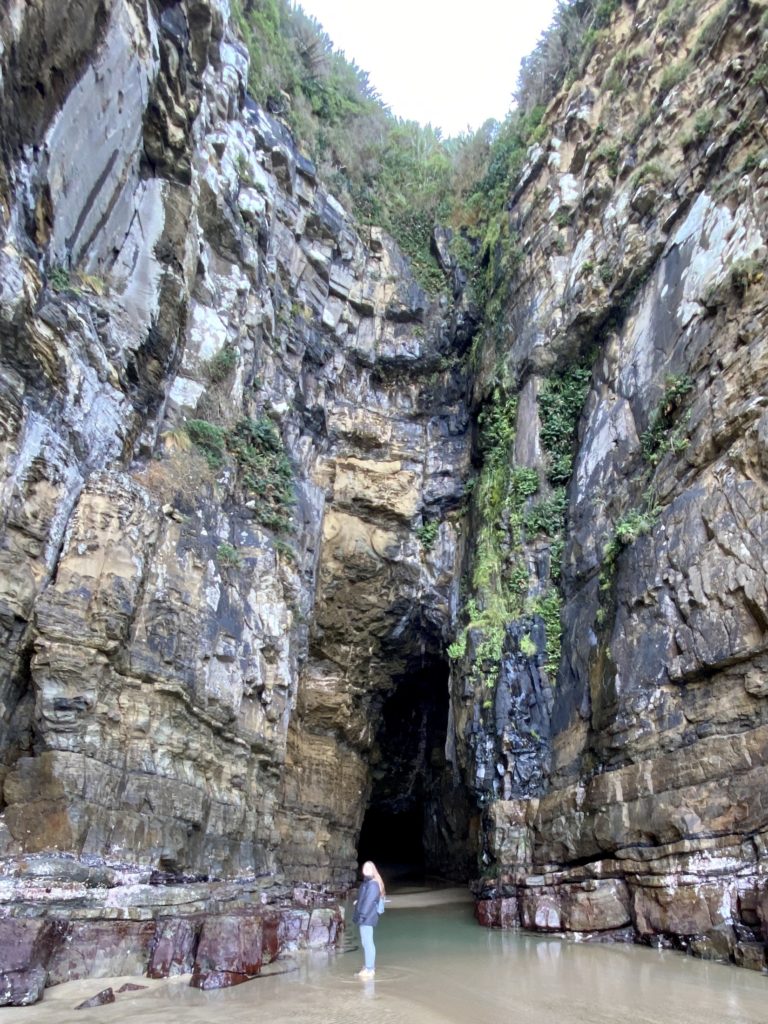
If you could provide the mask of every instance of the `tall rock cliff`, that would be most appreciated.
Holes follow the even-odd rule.
[[[464,388],[452,367],[453,334],[447,304],[428,300],[391,241],[374,228],[360,235],[285,131],[246,96],[247,56],[227,25],[227,4],[152,5],[121,2],[77,5],[89,36],[74,18],[62,29],[56,4],[18,5],[4,21],[4,115],[19,114],[4,134],[3,280],[3,842],[9,852],[60,851],[204,875],[262,874],[321,881],[349,879],[371,783],[367,761],[381,703],[393,679],[422,664],[425,646],[441,654],[449,634],[458,545],[455,521],[469,462]],[[442,524],[427,551],[414,531],[430,520]],[[51,73],[36,57],[50,50]]]
[[[491,393],[494,372],[506,372],[518,393],[509,490],[527,467],[537,470],[539,491],[526,499],[522,531],[506,533],[508,564],[523,566],[528,614],[506,629],[500,674],[475,759],[477,787],[487,799],[485,919],[556,931],[634,930],[641,938],[762,966],[766,928],[766,556],[766,257],[768,154],[763,128],[766,108],[766,6],[732,1],[698,8],[649,2],[620,6],[571,87],[553,99],[512,198],[505,227],[517,270],[494,286],[496,336],[485,345],[485,366],[474,387],[481,396]],[[541,685],[542,643],[532,644],[543,598],[554,591],[561,595],[562,656]],[[576,395],[572,473],[562,472],[563,438]],[[565,543],[559,584],[551,579],[552,535]],[[565,520],[552,515],[559,495]]]
[[[438,233],[447,294],[430,298],[385,232],[355,225],[286,130],[247,95],[248,56],[231,25],[228,0],[78,0],[64,16],[54,0],[13,1],[0,17],[0,421],[2,433],[0,839],[8,877],[76,877],[74,865],[107,864],[112,883],[150,873],[337,885],[351,882],[357,850],[410,820],[428,868],[478,882],[479,916],[487,923],[644,938],[761,967],[768,924],[766,885],[766,367],[767,49],[765,4],[729,1],[695,10],[651,0],[612,6],[569,86],[552,100],[484,251],[485,321],[479,334],[460,270]]]

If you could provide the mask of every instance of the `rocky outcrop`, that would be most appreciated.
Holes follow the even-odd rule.
[[[348,878],[370,783],[365,757],[376,735],[370,706],[418,646],[410,624],[431,616],[436,645],[447,630],[457,551],[456,528],[446,520],[428,556],[413,531],[424,518],[442,518],[459,504],[468,457],[461,387],[443,367],[451,342],[443,308],[428,300],[389,239],[373,229],[363,239],[284,129],[244,97],[247,59],[225,24],[226,7],[199,3],[155,10],[142,4],[116,3],[78,78],[41,130],[39,154],[10,160],[3,256],[6,454],[4,490],[5,826],[9,850],[60,850],[209,875],[266,874],[321,881]],[[275,471],[283,446],[290,463],[292,497],[261,477]],[[50,229],[46,238],[29,237],[29,223],[44,196]],[[401,635],[399,662],[386,648]],[[87,123],[88,145],[72,148]],[[25,32],[23,16],[8,32]]]
[[[37,886],[47,894],[47,901],[28,887],[20,900],[7,879],[0,887],[4,908],[13,912],[0,918],[0,1005],[25,1005],[39,1001],[45,986],[71,980],[145,974],[156,979],[189,974],[191,986],[204,989],[228,987],[249,981],[279,959],[284,960],[300,949],[334,949],[343,931],[343,911],[333,899],[310,891],[294,892],[291,900],[265,897],[254,884],[238,883],[168,885],[131,881],[103,871],[75,879],[72,861],[62,865],[37,863]],[[68,867],[70,879],[62,881]],[[101,1005],[89,1000],[85,1005]]]
[[[244,878],[266,891],[298,881],[336,884],[353,879],[356,845],[371,783],[369,764],[383,694],[423,656],[422,622],[430,622],[429,647],[440,651],[448,635],[459,551],[457,520],[469,459],[464,387],[449,358],[454,343],[448,306],[425,295],[391,240],[375,228],[361,234],[284,129],[246,96],[247,56],[231,30],[224,1],[165,5],[119,0],[77,5],[90,33],[61,33],[51,54],[70,69],[49,97],[45,80],[30,85],[33,43],[44,50],[57,24],[51,5],[20,6],[2,20],[3,112],[26,108],[30,87],[49,98],[34,105],[35,148],[8,132],[4,154],[0,339],[2,346],[2,738],[0,847],[10,857],[58,852],[117,870],[162,871],[171,877]],[[243,971],[214,951],[194,975],[203,987]],[[44,956],[29,956],[36,977],[60,980]],[[262,925],[234,923],[257,930],[231,939],[235,947],[253,949]],[[429,551],[414,530],[429,520],[440,524]],[[186,958],[165,929],[160,960]],[[11,917],[27,884],[14,868],[15,896],[4,905]]]
[[[665,5],[646,3],[621,8],[582,77],[552,103],[546,115],[547,140],[531,150],[510,217],[520,236],[524,261],[506,313],[511,329],[506,357],[524,392],[576,360],[592,369],[569,490],[562,592],[563,655],[551,706],[548,783],[530,796],[512,785],[489,805],[486,857],[496,866],[480,887],[483,919],[551,931],[608,934],[626,929],[647,943],[673,943],[697,953],[763,967],[766,827],[765,672],[766,618],[765,513],[765,289],[768,166],[760,130],[767,101],[761,78],[766,45],[759,4],[713,4],[677,25]],[[545,469],[546,409],[523,421],[521,401],[516,456]]]

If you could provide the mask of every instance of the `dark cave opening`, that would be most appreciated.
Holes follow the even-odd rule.
[[[426,869],[423,838],[424,826],[424,803],[420,801],[403,812],[390,812],[374,806],[369,807],[362,826],[358,847],[360,861],[373,860],[380,864],[401,865],[417,874],[424,874]]]
[[[386,868],[385,879],[413,880],[433,876],[465,881],[470,875],[471,854],[469,844],[471,810],[466,793],[446,756],[449,713],[448,664],[439,657],[425,657],[415,669],[393,679],[393,687],[384,701],[371,762],[372,788],[358,843],[358,857],[361,862],[369,859]]]

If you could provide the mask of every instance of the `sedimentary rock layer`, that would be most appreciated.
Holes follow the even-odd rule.
[[[166,885],[158,876],[150,884],[117,878],[105,869],[81,870],[72,862],[36,861],[36,885],[47,892],[47,902],[26,881],[24,894],[9,905],[13,895],[10,880],[0,882],[0,896],[11,915],[0,917],[0,1005],[27,1005],[40,1000],[45,986],[72,980],[142,974],[159,979],[189,974],[192,987],[211,989],[241,984],[259,975],[264,967],[306,948],[335,948],[343,932],[343,912],[337,902],[306,890],[296,890],[268,906],[253,885],[238,883]],[[95,1006],[115,998],[96,998]]]
[[[549,373],[578,358],[592,370],[569,490],[563,582],[563,656],[551,698],[546,767],[550,781],[530,795],[509,785],[489,807],[487,860],[498,865],[498,888],[486,880],[480,891],[498,901],[481,916],[550,931],[608,932],[629,927],[644,941],[669,942],[757,967],[764,964],[766,721],[766,386],[765,286],[768,167],[760,129],[767,103],[760,72],[765,55],[764,7],[750,4],[715,4],[675,17],[662,3],[621,7],[578,81],[552,103],[545,118],[546,139],[531,152],[512,207],[525,258],[506,315],[511,326],[506,358],[521,376],[522,389],[536,394]],[[542,464],[541,419],[521,403],[516,454],[527,465]]]
[[[164,8],[121,2],[89,9],[101,30],[86,49],[61,56],[79,66],[38,118],[39,149],[7,153],[2,255],[3,461],[3,843],[8,851],[56,851],[216,876],[255,875],[322,881],[350,879],[370,782],[366,756],[376,733],[371,707],[422,645],[409,623],[433,619],[433,645],[447,632],[458,547],[452,512],[458,506],[469,460],[461,386],[441,356],[452,346],[446,308],[423,294],[391,240],[374,228],[361,235],[284,128],[246,98],[247,57],[227,24],[227,4],[193,3]],[[42,48],[55,24],[43,10],[21,10],[5,22],[8,91],[23,106],[26,86],[14,61],[32,36]],[[286,450],[293,498],[280,509],[264,486],[261,442]],[[413,531],[428,516],[442,520],[438,541],[427,554]]]

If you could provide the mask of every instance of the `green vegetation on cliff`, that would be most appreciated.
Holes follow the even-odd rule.
[[[546,142],[545,110],[553,97],[580,74],[603,39],[622,0],[573,0],[559,4],[552,24],[521,68],[513,109],[501,125],[490,121],[474,134],[446,141],[432,128],[398,120],[381,103],[364,72],[336,51],[320,25],[286,0],[234,0],[236,22],[251,55],[250,88],[254,97],[287,122],[316,162],[322,178],[362,221],[384,225],[410,258],[417,276],[429,290],[438,291],[446,284],[432,252],[432,233],[437,223],[451,227],[453,256],[468,276],[470,294],[483,322],[472,353],[478,364],[502,363],[506,340],[503,316],[510,288],[524,257],[516,228],[509,205],[536,144]],[[478,421],[480,466],[472,497],[475,537],[472,568],[463,612],[464,630],[450,652],[463,657],[468,649],[467,634],[474,629],[474,672],[492,680],[500,659],[507,624],[524,616],[541,616],[546,623],[548,667],[554,672],[559,658],[559,567],[564,537],[567,484],[571,476],[577,424],[590,378],[590,365],[563,366],[540,386],[538,403],[546,465],[541,473],[513,462],[517,382],[500,377],[488,387]],[[549,545],[549,578],[531,580],[525,548]],[[621,145],[601,131],[594,137],[615,177],[619,169]],[[605,86],[618,94],[631,54],[617,55]],[[553,222],[566,233],[572,225],[573,210],[562,206]],[[422,525],[418,536],[426,550],[434,541],[434,524]],[[613,270],[602,265],[596,272],[607,288]]]
[[[511,454],[514,443],[517,399],[503,379],[493,391],[489,401],[478,417],[479,447],[482,463],[472,493],[476,526],[472,575],[462,613],[466,623],[448,652],[452,660],[464,659],[470,650],[467,638],[473,637],[470,677],[474,684],[492,690],[495,686],[502,655],[506,625],[522,614],[528,578],[525,566],[520,563],[522,513],[527,498],[539,489],[537,472],[521,467],[513,467]]]
[[[433,128],[395,119],[371,87],[367,74],[336,50],[318,22],[284,0],[233,0],[234,20],[250,54],[249,88],[257,100],[286,121],[317,164],[323,181],[350,207],[361,221],[381,225],[393,235],[411,260],[421,282],[432,291],[441,289],[445,282],[430,247],[434,223],[446,215],[445,201],[451,187],[456,147],[444,142]]]
[[[381,102],[364,71],[337,51],[319,23],[286,0],[233,0],[234,21],[250,55],[249,88],[255,98],[288,123],[317,164],[323,180],[354,212],[361,221],[385,226],[411,260],[418,279],[432,292],[446,285],[431,248],[435,223],[451,224],[460,237],[471,239],[470,249],[456,255],[475,275],[479,258],[487,281],[480,289],[482,298],[490,282],[514,270],[514,239],[508,236],[504,205],[531,143],[536,141],[544,109],[567,75],[594,46],[594,36],[607,22],[620,0],[573,0],[559,4],[551,29],[544,33],[534,53],[524,62],[516,95],[516,108],[501,125],[491,120],[476,132],[445,140],[435,128],[397,119]]]
[[[188,436],[213,471],[217,472],[227,465],[234,466],[245,500],[251,503],[256,521],[277,532],[285,532],[291,529],[290,510],[294,502],[292,469],[280,437],[273,423],[265,417],[256,420],[244,417],[231,426],[223,426],[204,419],[189,419],[185,425]]]
[[[679,374],[668,376],[666,383],[665,390],[647,428],[643,433],[641,440],[643,455],[650,465],[656,465],[667,451],[679,452],[687,448],[688,441],[685,431],[686,421],[677,422],[681,406],[685,397],[693,389],[693,382],[688,375]]]
[[[548,461],[547,480],[556,487],[538,502],[534,501],[543,484],[534,468],[515,465],[513,456],[518,400],[508,384],[498,384],[478,418],[481,465],[472,493],[476,525],[473,565],[469,593],[463,607],[464,627],[447,652],[453,660],[463,659],[471,652],[470,680],[491,690],[495,687],[503,652],[507,626],[515,620],[540,618],[545,625],[546,646],[544,665],[553,677],[559,664],[561,644],[561,599],[557,584],[565,527],[566,499],[564,486],[571,474],[576,428],[590,379],[590,369],[578,365],[545,382],[539,401],[542,420],[542,437]],[[538,535],[548,542],[550,571],[546,579],[532,580],[526,550]],[[538,653],[530,638],[519,650],[530,658]],[[468,645],[468,637],[473,636],[473,648]]]
[[[569,367],[561,373],[550,377],[545,381],[537,398],[541,420],[541,439],[548,457],[547,476],[552,485],[563,485],[569,480],[572,472],[576,438],[575,434],[577,422],[587,394],[592,371],[589,363]]]

